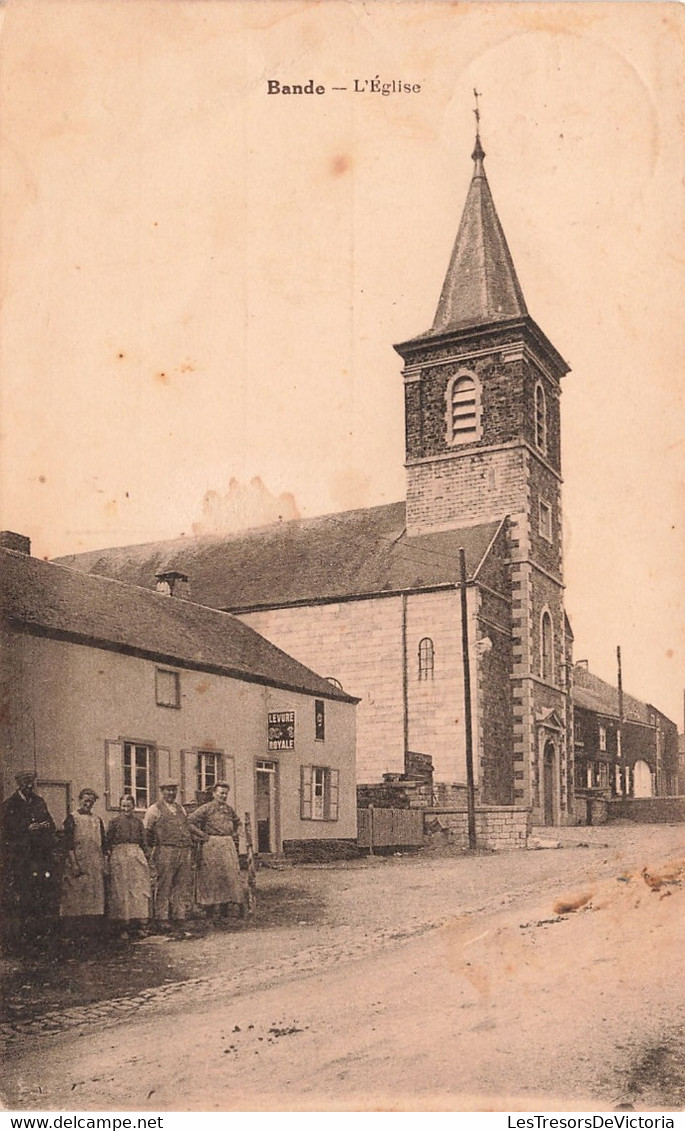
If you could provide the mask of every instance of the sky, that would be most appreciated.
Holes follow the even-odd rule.
[[[0,300],[0,502],[2,527],[28,534],[39,557],[162,539],[394,501],[405,495],[402,365],[392,346],[430,328],[472,171],[474,85],[479,90],[486,171],[530,313],[572,368],[562,387],[562,436],[566,601],[575,636],[575,656],[604,678],[615,680],[615,645],[622,647],[624,687],[682,723],[685,676],[683,424],[683,6],[656,2],[545,4],[256,0],[8,0],[0,36]],[[267,94],[268,80],[325,86],[325,94]],[[375,77],[421,88],[384,95],[369,88]]]

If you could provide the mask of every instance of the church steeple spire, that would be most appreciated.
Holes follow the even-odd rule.
[[[474,113],[476,121],[476,136],[474,150],[471,156],[475,165],[474,176],[485,176],[483,165],[483,160],[486,155],[482,147],[480,136],[480,111],[478,101],[480,94],[474,86],[474,96],[475,102]]]
[[[474,89],[476,100],[476,135],[473,153],[474,171],[432,328],[433,334],[527,316],[528,312],[504,233],[496,211],[483,165],[485,155],[480,138],[480,111],[478,105],[479,93]]]

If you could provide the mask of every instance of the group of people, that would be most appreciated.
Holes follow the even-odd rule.
[[[148,930],[151,917],[158,931],[172,930],[174,922],[183,922],[195,903],[213,918],[228,918],[232,906],[243,912],[243,892],[238,853],[239,818],[228,803],[229,783],[217,782],[211,790],[212,799],[188,814],[177,800],[178,784],[169,780],[160,786],[160,800],[148,808],[142,820],[136,813],[133,796],[121,796],[118,814],[107,826],[92,812],[99,795],[89,787],[80,790],[77,809],[64,821],[61,869],[56,864],[56,827],[43,798],[35,792],[36,774],[27,771],[16,775],[17,790],[2,806],[3,903],[7,937],[12,941],[38,938],[58,916],[67,933],[89,934],[107,919],[121,934],[136,935]]]

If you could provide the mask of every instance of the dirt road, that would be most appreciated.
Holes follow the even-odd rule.
[[[608,1108],[625,1101],[642,1110],[679,1109],[685,1101],[682,1047],[685,877],[680,885],[685,847],[683,826],[568,830],[559,834],[569,845],[559,850],[465,857],[404,857],[329,868],[301,868],[260,873],[260,915],[271,905],[282,914],[242,930],[173,942],[149,940],[128,949],[128,962],[167,968],[172,974],[156,986],[60,1008],[13,1023],[5,1066],[6,1102],[11,1108],[102,1110],[413,1110]]]

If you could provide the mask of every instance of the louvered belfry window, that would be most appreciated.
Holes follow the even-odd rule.
[[[467,442],[477,439],[479,434],[479,406],[478,387],[475,378],[468,374],[461,374],[456,377],[448,387],[448,404],[447,408],[448,432],[448,439],[451,444],[455,444]]]

